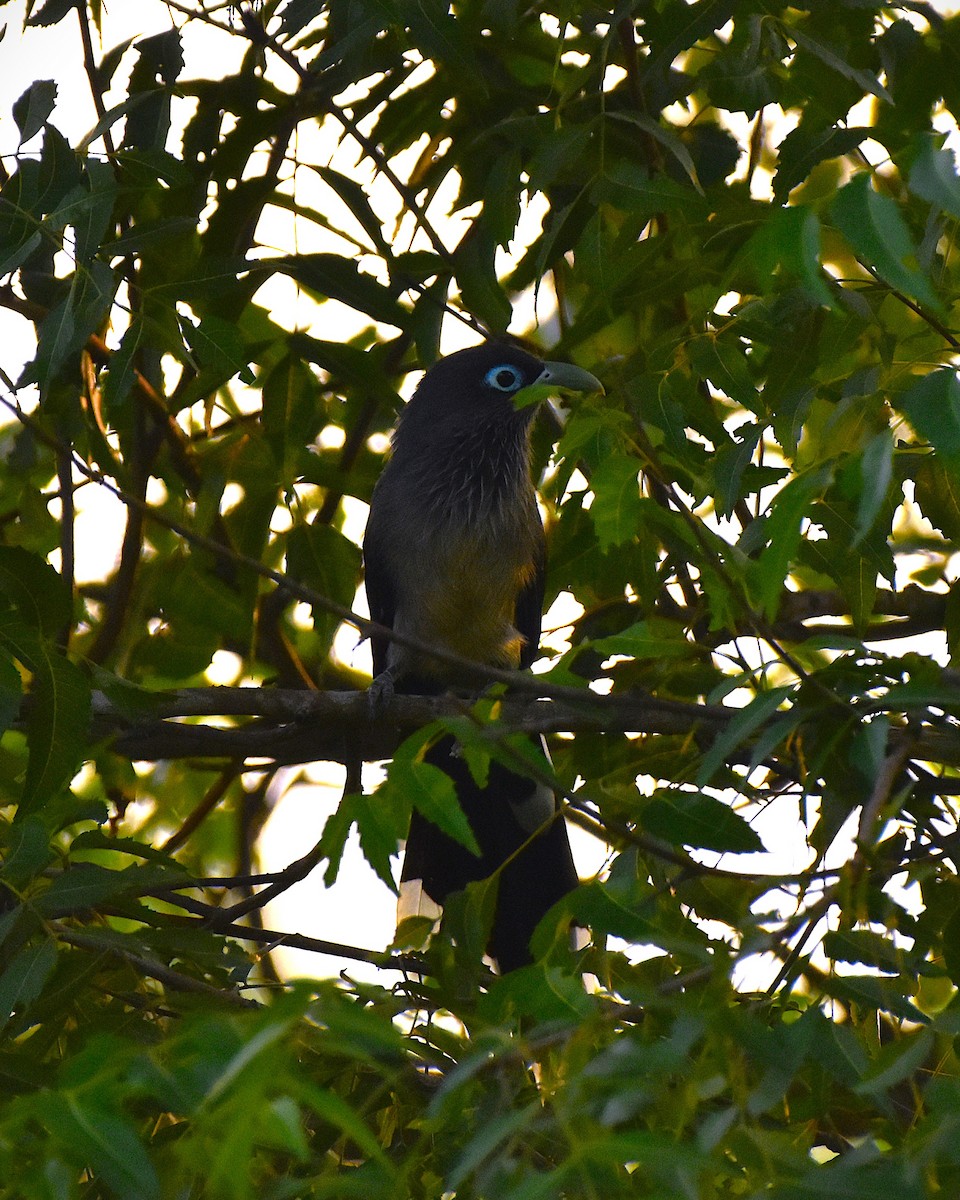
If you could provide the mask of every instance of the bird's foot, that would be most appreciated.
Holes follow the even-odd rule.
[[[395,693],[396,675],[393,668],[387,668],[373,679],[367,691],[367,703],[371,717],[379,717]]]

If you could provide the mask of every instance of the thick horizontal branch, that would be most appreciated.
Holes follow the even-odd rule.
[[[130,759],[151,761],[189,757],[263,759],[279,763],[326,761],[348,763],[388,759],[406,736],[436,719],[462,716],[468,702],[454,697],[395,696],[374,714],[365,693],[276,689],[214,687],[159,693],[143,716],[132,715],[129,708],[123,709],[99,692],[93,698],[93,735],[108,741],[112,749]],[[531,733],[620,732],[686,734],[698,728],[716,733],[736,714],[736,710],[640,696],[622,698],[597,695],[568,688],[560,701],[506,697],[501,701],[500,718],[509,730]],[[249,718],[241,723],[229,726],[187,722],[198,717]]]

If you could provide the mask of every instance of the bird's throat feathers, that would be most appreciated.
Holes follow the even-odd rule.
[[[528,414],[516,414],[518,419],[509,422],[477,421],[467,427],[435,429],[431,437],[404,438],[403,422],[398,427],[393,446],[394,469],[404,471],[417,480],[418,500],[441,521],[455,514],[457,521],[471,524],[493,520],[520,504],[528,513],[530,504],[535,505],[535,495],[530,475],[530,420]]]

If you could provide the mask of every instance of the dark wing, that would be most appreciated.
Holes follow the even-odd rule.
[[[550,908],[579,884],[563,817],[549,821],[551,807],[555,811],[555,798],[533,781],[515,773],[496,761],[490,763],[487,786],[479,788],[452,737],[447,736],[427,750],[426,761],[442,769],[453,781],[457,797],[482,851],[479,858],[445,834],[414,809],[402,869],[402,881],[419,880],[427,895],[441,906],[450,894],[500,871],[496,909],[489,949],[503,972],[531,962],[530,939],[539,921]],[[533,816],[533,826],[518,819],[518,810],[528,809],[535,792],[541,792],[540,812]]]
[[[363,543],[363,554],[365,578],[365,587],[371,620],[388,627],[393,628],[396,607],[395,589],[389,566],[389,556],[386,551],[386,533],[379,518],[378,491],[382,492],[379,486],[374,491]],[[373,660],[373,677],[380,675],[387,667],[389,640],[381,636],[371,635],[371,645]]]

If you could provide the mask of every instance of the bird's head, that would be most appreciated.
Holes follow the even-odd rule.
[[[516,421],[521,427],[527,424],[535,412],[535,405],[519,409],[514,400],[522,390],[536,385],[544,388],[541,398],[558,389],[581,392],[604,391],[599,381],[588,372],[571,364],[541,360],[516,346],[505,343],[491,342],[454,353],[443,358],[427,371],[407,406],[403,420],[437,424],[437,428],[502,420]]]

